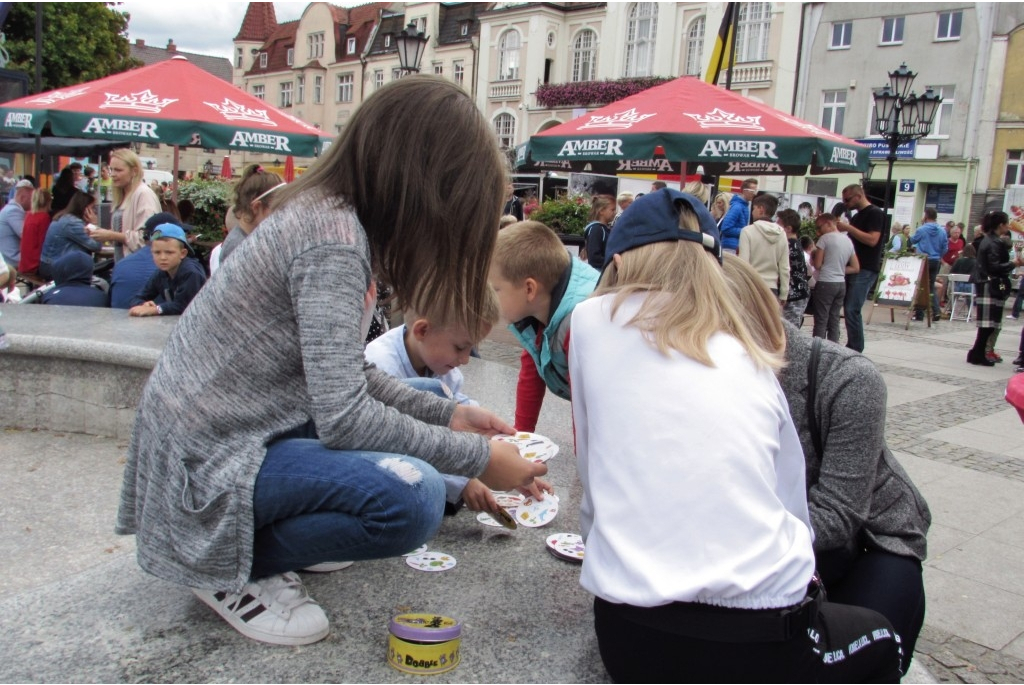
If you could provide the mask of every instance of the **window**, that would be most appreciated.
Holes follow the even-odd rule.
[[[427,17],[419,17],[412,22],[415,24],[417,32],[421,32],[426,33],[427,29]]]
[[[443,63],[433,63],[433,74],[440,76],[444,75],[443,74]]]
[[[514,30],[507,30],[501,37],[499,43],[499,56],[498,75],[497,80],[514,80],[518,78],[521,40],[518,32]]]
[[[954,98],[955,92],[955,86],[932,86],[934,92],[942,98],[941,102],[936,112],[929,138],[941,137],[946,138],[950,137],[955,102]]]
[[[843,23],[833,23],[832,28],[830,45],[830,49],[845,49],[851,47],[852,35],[852,22],[845,22]]]
[[[353,98],[353,89],[354,79],[352,74],[346,74],[337,76],[337,89],[336,102],[352,102]]]
[[[241,69],[243,66],[243,54],[244,56],[243,48],[239,47],[240,48],[236,48],[235,61],[235,68]]]
[[[495,131],[498,138],[500,147],[505,148],[510,148],[514,146],[515,132],[515,119],[511,114],[503,113],[494,118]]]
[[[286,64],[291,67],[294,63],[294,48],[288,48],[286,55]]]
[[[573,46],[573,57],[572,82],[592,81],[596,79],[596,34],[593,30],[585,29],[578,33]]]
[[[905,17],[891,17],[883,19],[882,34],[880,44],[885,45],[903,44]]]
[[[650,76],[653,72],[653,61],[657,23],[657,3],[647,2],[645,3],[634,3],[629,10],[629,19],[627,27],[625,70],[625,77]]]
[[[347,40],[347,53],[351,55],[355,53],[357,48],[357,41],[355,37],[349,37]]]
[[[392,41],[392,34],[385,34],[384,37],[384,47],[388,49],[391,45]]]
[[[383,70],[375,70],[374,75],[374,90],[379,90],[384,84],[384,75]]]
[[[737,24],[736,35],[736,62],[742,62],[763,61],[767,59],[768,44],[771,20],[770,9],[770,3],[751,3],[741,3]]]
[[[839,90],[835,91],[823,91],[822,106],[821,127],[841,135],[843,132],[847,95],[846,90]]]
[[[685,68],[684,75],[690,75],[701,76],[702,70],[702,66],[701,62],[704,42],[705,24],[705,17],[702,16],[693,21],[687,34]]]
[[[280,93],[279,106],[283,108],[291,107],[292,103],[293,89],[293,82],[289,81],[280,83]]]
[[[963,11],[953,11],[951,12],[942,12],[938,14],[938,18],[936,36],[936,40],[958,40],[961,36]]]
[[[305,80],[304,76],[297,76],[296,79],[297,88],[296,97],[296,103],[301,105],[304,101],[305,92]]]
[[[261,52],[259,56],[259,62],[260,68],[266,68],[268,61],[268,54],[265,52]]]
[[[1004,181],[1004,186],[1017,185],[1024,185],[1024,150],[1007,150],[1007,154],[1006,169]]]
[[[314,77],[313,98],[314,104],[322,104],[322,95],[323,77],[319,75]]]
[[[402,76],[402,71],[400,67],[393,67],[391,74],[391,80],[394,81],[399,80]]]
[[[460,24],[460,36],[468,36],[469,32],[470,22],[468,21],[461,21]]]
[[[253,85],[252,95],[255,97],[261,99],[265,99],[265,85]]]
[[[307,34],[307,39],[308,55],[309,59],[314,59],[323,57],[324,51],[324,32],[318,32],[316,33]]]
[[[464,85],[465,69],[463,60],[453,61],[453,81],[462,88]]]

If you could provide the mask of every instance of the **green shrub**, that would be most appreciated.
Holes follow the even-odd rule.
[[[588,222],[590,206],[582,196],[567,198],[546,200],[529,215],[529,219],[543,223],[558,233],[581,235]]]
[[[232,184],[224,181],[195,179],[195,180],[179,182],[178,188],[179,200],[188,199],[195,205],[195,212],[191,222],[198,234],[198,240],[203,241],[218,242],[223,240],[226,213],[231,203]]]

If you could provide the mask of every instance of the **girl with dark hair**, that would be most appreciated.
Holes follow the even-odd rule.
[[[975,299],[977,334],[974,345],[967,355],[967,362],[974,365],[995,366],[996,360],[986,355],[986,346],[991,336],[996,335],[1001,327],[1005,302],[1010,293],[1010,274],[1015,266],[1024,265],[1024,261],[1019,257],[1010,262],[1009,249],[1002,237],[1009,233],[1009,217],[1005,212],[995,211],[984,215],[981,227],[983,235],[978,247],[975,267],[971,279],[975,286]]]
[[[95,228],[94,224],[97,220],[95,197],[76,189],[65,208],[56,214],[46,233],[42,248],[38,269],[39,275],[48,280],[53,278],[52,267],[59,257],[70,251],[81,251],[91,255],[102,250],[102,234],[110,232]],[[93,225],[93,232],[87,229],[86,224]]]
[[[52,198],[50,212],[52,217],[56,218],[56,215],[61,211],[66,208],[77,190],[76,184],[81,173],[81,164],[76,165],[72,164],[65,167],[60,173],[52,188]]]
[[[446,498],[439,471],[478,478],[493,489],[530,488],[546,468],[522,459],[513,444],[486,439],[514,429],[489,411],[421,392],[365,363],[364,341],[375,304],[378,274],[414,312],[429,308],[476,335],[488,293],[487,277],[507,177],[492,129],[463,89],[436,76],[416,75],[393,82],[369,96],[325,155],[299,179],[278,191],[273,212],[246,241],[245,259],[229,259],[193,300],[170,337],[141,397],[126,464],[116,531],[136,535],[138,561],[145,571],[187,587],[243,635],[274,644],[307,645],[328,635],[325,611],[309,596],[295,570],[339,568],[338,563],[401,555],[431,538],[439,526]]]

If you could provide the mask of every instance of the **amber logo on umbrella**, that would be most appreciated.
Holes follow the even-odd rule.
[[[621,112],[615,113],[609,116],[590,116],[590,121],[579,127],[579,130],[590,129],[627,129],[644,120],[655,116],[655,114],[639,114],[634,108]]]
[[[765,131],[764,127],[760,123],[761,116],[742,116],[717,108],[705,114],[683,113],[699,123],[701,129],[718,128],[740,129],[750,131]]]
[[[105,92],[106,101],[99,105],[99,109],[121,109],[154,113],[159,113],[167,106],[177,101],[176,97],[162,99],[148,89],[139,92],[123,95]]]
[[[265,109],[251,109],[226,97],[223,102],[219,104],[204,101],[204,104],[212,108],[222,115],[226,119],[232,121],[245,121],[262,124],[268,126],[276,127],[277,123],[270,119]]]

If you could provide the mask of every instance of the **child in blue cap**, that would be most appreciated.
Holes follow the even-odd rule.
[[[174,224],[167,223],[156,226],[151,236],[150,242],[153,259],[158,269],[138,294],[131,300],[129,312],[130,316],[180,315],[199,291],[206,281],[205,271],[196,259],[192,258],[194,254],[182,228]]]
[[[697,197],[663,188],[636,200],[619,218],[608,240],[606,268],[592,298],[577,305],[572,313],[569,362],[578,467],[583,489],[581,528],[587,546],[580,584],[594,595],[595,629],[603,662],[614,682],[899,682],[899,638],[882,615],[866,609],[826,603],[813,580],[815,566],[806,495],[803,454],[784,395],[774,374],[784,362],[777,350],[765,349],[751,332],[722,272],[719,232],[710,214]]]

